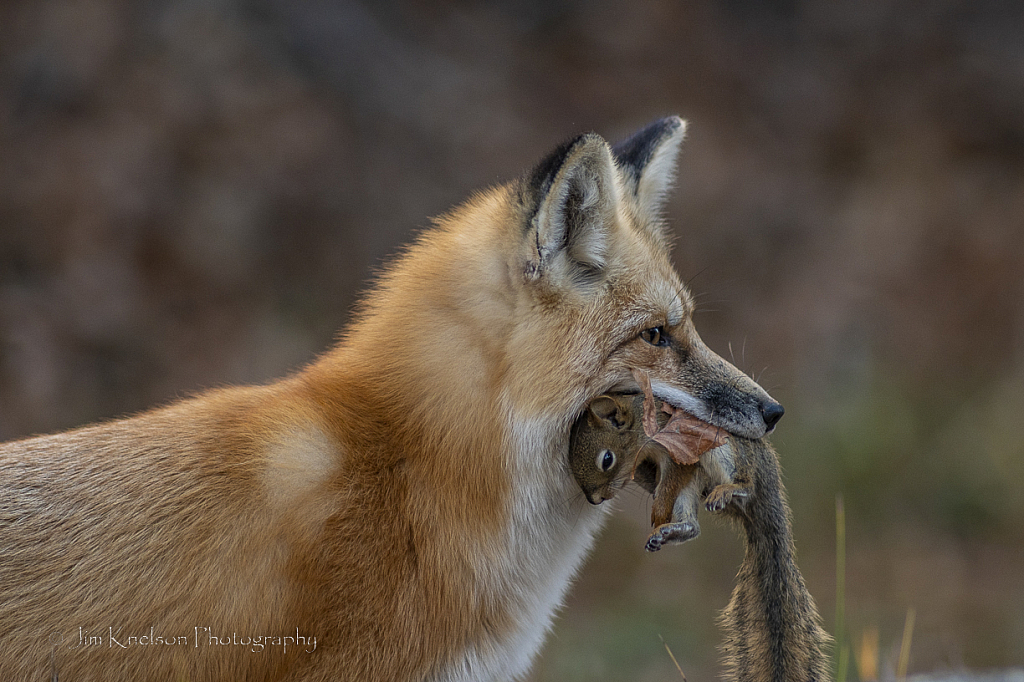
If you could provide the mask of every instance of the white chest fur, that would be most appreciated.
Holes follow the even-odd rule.
[[[559,435],[555,426],[538,420],[518,419],[510,430],[512,445],[508,466],[513,486],[501,548],[485,579],[490,589],[498,589],[510,595],[515,625],[511,632],[466,651],[461,666],[451,668],[441,679],[457,682],[518,679],[525,676],[549,629],[556,610],[561,606],[566,590],[589,551],[607,513],[607,505],[594,507],[587,503],[571,475],[558,443]]]

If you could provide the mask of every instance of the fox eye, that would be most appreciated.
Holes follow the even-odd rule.
[[[614,466],[616,459],[615,454],[609,450],[603,450],[597,455],[596,464],[601,471],[606,472],[610,470]]]
[[[664,327],[659,325],[655,327],[643,330],[640,334],[640,337],[646,342],[654,346],[660,347],[668,345],[668,338],[664,332]]]

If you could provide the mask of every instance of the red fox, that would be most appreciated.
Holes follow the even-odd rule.
[[[570,582],[602,524],[605,510],[570,501],[577,486],[566,466],[570,426],[592,398],[610,390],[638,390],[630,368],[647,370],[656,396],[732,433],[757,439],[772,429],[784,411],[760,386],[704,346],[692,325],[693,299],[669,262],[669,235],[660,214],[684,133],[684,122],[674,116],[655,122],[614,147],[592,132],[559,146],[526,176],[477,195],[436,222],[385,269],[332,349],[306,369],[271,385],[217,390],[133,417],[0,446],[0,679],[40,679],[51,672],[74,682],[146,680],[300,681],[507,680],[525,676]]]

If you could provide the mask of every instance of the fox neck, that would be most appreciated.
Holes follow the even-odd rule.
[[[410,437],[393,436],[387,457],[406,457],[404,469],[413,485],[409,507],[429,511],[433,518],[446,520],[446,536],[432,539],[438,544],[453,543],[433,555],[446,557],[453,572],[442,577],[478,598],[502,605],[506,631],[470,634],[460,660],[437,677],[452,681],[518,679],[525,675],[541,646],[569,586],[605,520],[610,504],[594,507],[585,502],[567,468],[568,429],[557,415],[538,415],[517,405],[509,392],[498,389],[482,400],[451,396],[451,402],[424,410],[401,409],[390,426]],[[379,387],[399,376],[376,373],[371,381],[358,382],[378,401],[388,393]]]
[[[514,321],[519,301],[500,293],[508,289],[500,264],[466,256],[446,243],[447,234],[432,234],[431,249],[413,247],[389,272],[341,343],[307,373],[337,414],[334,418],[349,468],[400,465],[411,483],[409,509],[430,510],[432,517],[451,525],[437,543],[449,542],[458,574],[445,579],[473,582],[461,588],[478,595],[495,595],[508,611],[510,628],[469,644],[462,664],[466,679],[515,678],[527,670],[574,575],[593,542],[608,510],[586,505],[567,466],[569,423],[586,398],[583,386],[553,393],[541,385],[523,386],[528,380],[512,357],[516,350]],[[379,442],[364,451],[351,441],[351,431],[364,432],[370,422]],[[428,270],[440,272],[446,281],[431,286],[408,274]],[[466,278],[480,282],[468,300]]]
[[[335,406],[356,394],[360,408],[348,411],[345,421],[365,419],[367,414],[379,415],[373,420],[382,438],[390,441],[390,456],[408,460],[408,466],[426,479],[439,498],[450,496],[453,505],[463,505],[466,489],[487,489],[487,499],[497,515],[487,532],[505,534],[510,552],[534,553],[529,544],[581,557],[605,513],[576,503],[583,499],[567,465],[570,422],[585,402],[587,389],[582,386],[545,397],[540,381],[533,384],[533,392],[521,386],[531,378],[517,373],[501,339],[488,344],[466,341],[475,337],[471,329],[435,331],[433,326],[424,324],[422,334],[405,336],[400,348],[372,341],[386,336],[382,330],[397,330],[401,324],[381,316],[358,329],[312,369],[315,375],[333,388]],[[585,537],[586,542],[576,548],[568,535]],[[491,519],[476,519],[478,525]]]

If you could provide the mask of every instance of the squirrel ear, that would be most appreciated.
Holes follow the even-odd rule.
[[[623,412],[618,402],[613,398],[607,395],[603,395],[594,399],[589,406],[589,411],[596,426],[600,426],[602,422],[610,423],[614,428],[618,429],[623,427],[625,422]]]

